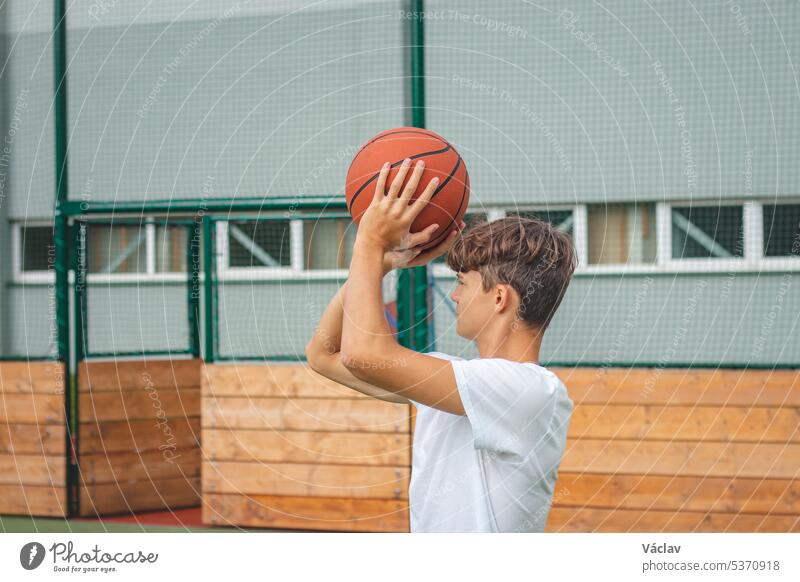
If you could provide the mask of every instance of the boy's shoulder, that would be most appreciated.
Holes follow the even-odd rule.
[[[494,364],[500,366],[513,366],[511,367],[523,366],[527,369],[531,369],[550,376],[557,377],[554,372],[544,366],[531,362],[521,362],[510,360],[503,358],[476,358],[466,359],[459,356],[450,355],[443,352],[429,352],[427,355],[438,357],[442,359],[457,361],[464,361],[482,363],[489,365]]]
[[[500,358],[477,358],[467,359],[440,352],[431,352],[429,355],[453,361],[461,362],[460,366],[465,367],[467,373],[471,375],[475,374],[480,376],[486,381],[501,382],[505,380],[508,384],[525,385],[533,377],[537,382],[546,386],[549,392],[561,392],[566,395],[567,389],[560,377],[547,367],[531,362],[521,362]]]

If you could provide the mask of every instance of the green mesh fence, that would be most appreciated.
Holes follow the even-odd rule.
[[[7,232],[2,232],[5,245],[5,261],[11,264],[13,271],[8,282],[0,292],[0,360],[34,360],[55,358],[57,353],[57,333],[51,322],[55,315],[54,293],[52,284],[54,267],[53,225],[33,221],[20,221],[10,224]]]
[[[798,170],[779,166],[787,151],[798,152],[795,130],[770,133],[764,112],[797,128],[800,116],[791,60],[786,57],[776,27],[800,25],[800,15],[786,2],[775,3],[780,25],[758,11],[733,15],[729,6],[706,4],[689,11],[669,3],[643,9],[630,3],[482,2],[475,0],[443,0],[425,3],[425,126],[447,137],[458,148],[468,168],[472,190],[469,211],[494,219],[518,215],[538,217],[569,233],[579,255],[579,267],[543,342],[541,357],[544,362],[585,365],[698,366],[797,366],[800,362],[800,202],[793,187],[779,186],[788,173],[795,180]],[[478,354],[473,344],[457,334],[452,300],[453,276],[439,263],[431,268],[435,349],[471,357]],[[784,95],[772,103],[751,93],[765,84],[754,50],[786,77],[769,82],[769,93]]]
[[[54,134],[69,138],[68,195],[74,217],[87,205],[160,207],[140,213],[143,221],[171,211],[170,203],[195,213],[220,200],[318,199],[341,201],[346,168],[360,144],[380,131],[420,120],[455,144],[471,174],[470,218],[486,221],[517,214],[542,218],[570,233],[581,262],[561,308],[545,338],[542,360],[587,365],[799,365],[800,212],[798,155],[799,99],[791,57],[800,50],[800,15],[789,0],[734,15],[729,4],[639,6],[621,1],[568,5],[558,2],[443,0],[424,2],[422,19],[401,0],[345,0],[256,3],[203,0],[191,6],[171,1],[71,2],[67,12],[68,113],[54,132],[52,5],[14,0],[5,4],[2,134],[10,143],[0,215],[1,242],[12,249],[12,262],[2,273],[0,356],[45,357],[54,353],[51,276],[42,268],[53,220]],[[219,353],[225,357],[295,357],[335,282],[318,274],[343,259],[324,246],[300,270],[276,233],[298,227],[276,221],[267,234],[244,218],[227,231],[229,254],[218,282]],[[86,330],[89,352],[186,349],[191,342],[185,294],[186,267],[175,254],[147,256],[147,247],[179,248],[178,234],[155,229],[144,247],[135,224],[111,233],[92,227],[86,235],[99,246],[87,262],[89,312]],[[430,267],[432,348],[462,354],[476,354],[470,340],[457,336],[450,294],[453,278],[439,259]],[[273,269],[273,279],[245,280],[260,269]],[[410,38],[423,38],[422,50],[412,50]],[[410,35],[421,20],[425,34]],[[270,334],[264,326],[281,321]]]

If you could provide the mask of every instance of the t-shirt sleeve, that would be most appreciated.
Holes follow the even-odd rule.
[[[455,356],[440,352],[429,352],[424,355],[436,357],[438,358],[452,361],[457,360],[461,360],[460,356]],[[415,401],[409,398],[409,402],[416,408],[426,407],[426,405]]]
[[[452,364],[461,400],[472,429],[475,448],[512,456],[522,459],[539,445],[539,441],[547,437],[553,415],[559,384],[558,379],[549,371],[501,359],[454,360]]]

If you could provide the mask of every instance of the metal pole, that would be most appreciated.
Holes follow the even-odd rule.
[[[320,210],[326,211],[335,210],[347,211],[346,201],[331,194],[331,196],[287,197],[255,198],[216,198],[212,200],[161,200],[108,202],[98,201],[64,201],[62,205],[63,213],[68,216],[82,216],[90,214],[107,214],[112,215],[132,214],[136,215],[166,213],[171,216],[183,213],[196,215],[200,209],[204,213],[228,214],[235,211],[261,213],[271,211]]]
[[[199,315],[200,303],[200,251],[202,232],[200,223],[196,221],[187,229],[189,237],[187,248],[187,269],[189,278],[187,288],[187,300],[190,352],[194,358],[200,358],[200,332],[199,325],[200,319]]]
[[[53,40],[54,60],[54,89],[56,188],[54,219],[55,275],[55,293],[58,359],[64,367],[65,388],[66,456],[68,460],[66,480],[68,516],[76,516],[79,510],[78,502],[77,463],[77,382],[70,351],[69,306],[69,230],[68,217],[64,212],[63,206],[68,199],[68,151],[67,65],[66,28],[66,0],[55,0]]]
[[[209,216],[205,215],[203,219],[203,247],[204,269],[204,323],[205,345],[204,361],[211,364],[215,359],[215,312],[214,303],[215,299],[214,292],[215,249],[214,224]]]
[[[398,319],[398,341],[405,346],[418,351],[429,351],[429,324],[428,266],[400,270],[398,281],[397,301]],[[423,15],[424,5],[423,0],[411,0],[410,9],[413,16],[410,20],[410,60],[411,126],[425,128],[424,61],[424,26]]]

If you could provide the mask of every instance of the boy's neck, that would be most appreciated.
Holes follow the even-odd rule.
[[[537,331],[533,331],[526,329],[517,329],[519,330],[484,334],[475,340],[481,358],[501,358],[518,362],[526,362],[539,364],[539,357],[542,338],[542,334]]]

